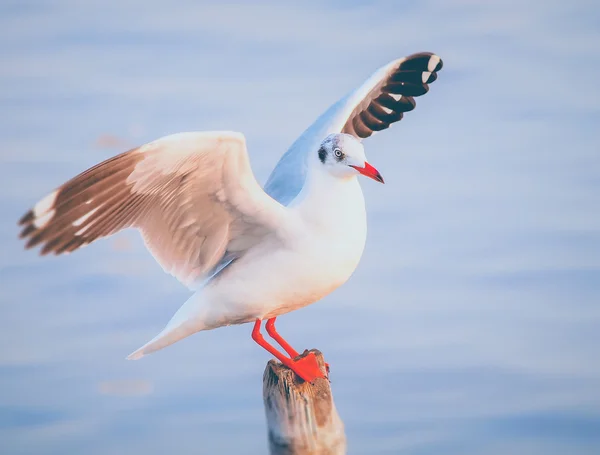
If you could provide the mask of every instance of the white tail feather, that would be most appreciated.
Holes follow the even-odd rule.
[[[206,325],[205,317],[207,312],[207,306],[205,301],[201,296],[201,292],[191,296],[179,309],[161,332],[147,343],[132,353],[126,358],[129,360],[137,360],[146,355],[166,347],[196,332],[212,328]]]

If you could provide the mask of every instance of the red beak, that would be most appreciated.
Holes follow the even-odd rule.
[[[365,162],[365,163],[364,167],[360,167],[352,165],[349,165],[358,171],[360,173],[381,183],[385,183],[383,178],[377,169],[370,165],[369,163]]]

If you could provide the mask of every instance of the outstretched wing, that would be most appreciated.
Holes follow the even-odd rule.
[[[388,128],[392,124],[402,119],[404,113],[413,110],[416,104],[414,98],[427,93],[429,89],[428,85],[437,79],[437,73],[442,67],[442,60],[437,56],[430,53],[419,53],[390,63],[380,70],[361,88],[353,99],[353,104],[358,101],[342,127],[342,132],[350,134],[362,139],[370,136],[375,132]]]
[[[146,245],[164,270],[189,286],[201,279],[222,259],[225,253],[240,253],[258,242],[266,233],[275,232],[286,210],[262,190],[251,171],[243,134],[228,132],[182,133],[162,138],[102,162],[67,182],[41,200],[19,222],[23,226],[21,237],[27,239],[26,248],[41,245],[41,254],[71,252],[82,246],[126,228],[133,227],[141,231]]]
[[[402,119],[405,113],[415,108],[415,98],[428,92],[430,83],[437,79],[437,72],[442,68],[443,62],[437,55],[430,53],[418,53],[391,62],[378,70],[360,87],[333,105],[305,131],[282,157],[271,174],[265,186],[265,192],[286,206],[300,191],[305,181],[306,169],[306,156],[311,151],[316,151],[320,143],[328,134],[341,132],[351,134],[360,139],[364,139]]]

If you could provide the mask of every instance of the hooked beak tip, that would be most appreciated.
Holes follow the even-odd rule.
[[[385,182],[379,171],[368,163],[366,161],[364,167],[350,165],[360,173],[372,179],[384,184]]]

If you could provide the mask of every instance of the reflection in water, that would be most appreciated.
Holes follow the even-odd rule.
[[[94,244],[69,257],[45,258],[21,250],[15,223],[28,207],[62,181],[112,154],[171,132],[231,128],[246,133],[254,171],[263,180],[287,145],[329,104],[362,81],[373,69],[395,57],[424,49],[437,52],[445,59],[444,77],[403,123],[365,142],[370,158],[386,177],[385,187],[363,182],[369,214],[369,236],[363,261],[351,281],[321,303],[282,318],[278,323],[296,347],[319,347],[330,361],[336,404],[346,426],[350,454],[600,453],[600,310],[600,235],[598,157],[596,148],[599,94],[584,84],[564,94],[560,91],[582,80],[581,61],[590,77],[600,69],[593,11],[568,3],[534,11],[510,2],[489,3],[485,11],[463,2],[376,7],[312,4],[294,12],[278,4],[240,4],[234,17],[226,7],[193,4],[185,11],[164,6],[86,5],[79,8],[59,1],[53,9],[6,4],[2,8],[0,160],[0,344],[0,452],[5,453],[266,453],[267,442],[261,397],[261,376],[267,357],[249,341],[250,326],[232,327],[198,334],[136,363],[123,358],[158,331],[190,293],[156,266],[134,231]],[[562,17],[582,18],[567,25]]]

